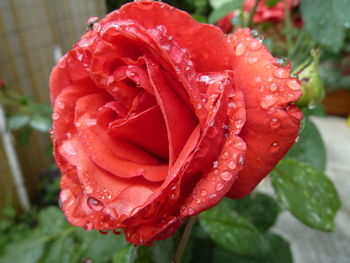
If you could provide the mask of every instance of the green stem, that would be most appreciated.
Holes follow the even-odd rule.
[[[193,227],[197,219],[197,216],[191,216],[187,223],[184,231],[175,253],[174,259],[173,259],[172,263],[181,263],[182,258],[185,251],[186,245],[188,241]]]
[[[289,1],[287,0],[285,0],[285,31],[287,42],[287,47],[288,57],[290,57],[290,55],[292,47],[291,27],[291,18],[290,14]]]
[[[256,12],[257,7],[259,2],[259,0],[255,0],[254,6],[253,7],[251,11],[250,12],[248,19],[247,27],[250,27],[252,24],[254,15]]]

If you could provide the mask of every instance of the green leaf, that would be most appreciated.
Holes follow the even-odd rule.
[[[310,166],[302,163],[295,159],[289,158],[281,161],[272,172],[271,175],[272,184],[279,199],[282,205],[301,221],[311,227],[326,231],[330,231],[334,229],[334,220],[336,213],[340,206],[340,201],[336,190],[330,179],[320,172]]]
[[[62,211],[59,208],[52,206],[47,208],[43,210],[41,210],[38,216],[39,218],[39,226],[42,231],[47,235],[56,235],[60,233],[63,229],[65,225],[66,221]]]
[[[265,3],[266,6],[270,7],[270,8],[275,6],[276,4],[282,1],[285,1],[283,0],[266,0]]]
[[[21,128],[28,124],[30,119],[28,115],[22,114],[15,114],[17,115],[10,116],[8,119],[7,123],[8,129],[12,130],[16,130]]]
[[[214,8],[212,9],[216,9],[225,4],[232,2],[232,0],[209,0],[210,5]]]
[[[240,9],[242,5],[243,0],[232,0],[227,2],[215,9],[211,13],[208,18],[208,22],[212,24],[213,24],[218,20],[226,15],[231,11],[235,9]]]
[[[81,244],[80,251],[75,252],[78,253],[80,258],[86,258],[91,260],[94,262],[102,262],[100,263],[108,262],[112,259],[114,254],[120,249],[123,249],[126,245],[124,238],[125,237],[121,235],[117,236],[112,234],[104,235],[101,234],[97,231],[86,231],[81,228],[77,228],[75,234],[77,237]]]
[[[276,234],[270,232],[263,235],[263,236],[265,243],[265,251],[262,252],[262,258],[264,258],[264,262],[269,263],[293,263],[293,259],[289,244],[284,238]]]
[[[280,209],[277,203],[271,196],[261,193],[253,193],[244,198],[233,200],[229,200],[233,209],[238,213],[243,216],[256,226],[258,230],[262,231],[266,231],[273,226],[277,219]]]
[[[49,263],[68,263],[72,262],[72,258],[74,251],[74,242],[72,237],[70,236],[65,236],[67,237],[62,237],[53,241],[49,246],[47,255],[45,255],[45,259],[44,262]]]
[[[30,121],[30,126],[34,129],[38,131],[44,132],[48,132],[51,128],[52,122],[51,124],[51,119],[48,118],[42,115],[37,114],[33,116]]]
[[[115,254],[113,258],[112,263],[129,263],[131,260],[131,258],[133,247],[130,245],[120,250]]]
[[[200,215],[200,223],[213,240],[224,248],[234,253],[241,255],[256,255],[259,251],[261,244],[261,242],[258,230],[246,219],[238,214],[234,211],[227,208],[219,207],[215,207],[205,212]]]
[[[321,136],[317,128],[309,118],[305,118],[305,122],[304,127],[300,134],[301,141],[294,144],[294,145],[287,154],[286,157],[287,158],[291,157],[296,159],[319,170],[321,172],[325,172],[326,160],[326,150]]]
[[[303,20],[307,29],[311,34],[315,41],[335,52],[339,51],[343,44],[344,39],[345,35],[345,22],[348,22],[349,5],[349,1],[345,0],[302,0],[301,3],[301,11]]]
[[[39,236],[35,235],[22,240],[11,244],[7,246],[3,254],[0,258],[0,263],[18,263],[38,263],[44,252],[45,243],[48,241],[48,238],[44,236]]]
[[[350,26],[350,1],[348,0],[333,0],[333,4],[334,12],[336,13],[337,17],[340,22],[344,27],[349,28]]]
[[[175,252],[178,241],[178,236],[176,235],[169,238],[161,241],[157,241],[154,245],[149,247],[147,246],[138,246],[134,248],[131,259],[130,263],[156,263],[171,262]]]

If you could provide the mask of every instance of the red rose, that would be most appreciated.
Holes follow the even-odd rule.
[[[259,40],[252,37],[249,29],[240,30],[233,35],[225,36],[217,27],[196,22],[188,14],[163,3],[150,1],[128,3],[94,25],[60,61],[51,74],[51,96],[54,107],[53,139],[56,162],[62,173],[60,201],[64,212],[70,223],[90,229],[108,230],[123,229],[129,242],[136,244],[151,244],[154,240],[163,239],[172,234],[188,216],[197,214],[217,204],[224,196],[241,197],[249,193],[256,185],[276,164],[293,144],[297,136],[301,114],[291,103],[295,102],[301,94],[299,81],[290,77],[290,65],[283,67],[273,58]]]
[[[257,7],[256,11],[254,15],[253,20],[255,23],[268,22],[266,21],[275,22],[279,22],[284,20],[285,18],[285,11],[286,1],[284,0],[281,1],[271,8],[265,5],[265,0],[260,0]],[[255,3],[255,0],[245,0],[243,6],[246,11],[249,12],[252,10]],[[288,8],[292,8],[298,6],[301,0],[288,0]]]
[[[231,11],[224,17],[218,20],[215,24],[217,26],[225,33],[228,34],[232,32],[233,28],[232,19],[234,16],[234,11]]]

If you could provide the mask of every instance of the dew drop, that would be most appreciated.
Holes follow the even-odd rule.
[[[257,62],[258,60],[258,58],[256,57],[252,57],[248,59],[248,62],[251,64],[253,64]]]
[[[98,120],[91,118],[89,118],[85,120],[85,124],[89,127],[96,125],[97,121]]]
[[[262,78],[259,76],[258,75],[255,79],[256,82],[261,83],[262,82]]]
[[[230,156],[229,152],[226,151],[222,153],[221,158],[224,159],[228,159]]]
[[[255,40],[251,42],[249,46],[250,50],[255,51],[259,49],[260,49],[261,46],[259,41]]]
[[[238,129],[242,128],[244,124],[244,120],[242,119],[237,119],[235,122],[235,127]]]
[[[57,102],[57,107],[62,110],[66,107],[65,106],[64,102],[60,101]]]
[[[272,83],[270,86],[270,89],[272,92],[277,90],[278,89],[278,85],[276,83]]]
[[[86,186],[84,189],[85,193],[87,194],[91,194],[93,192],[93,188],[90,186]]]
[[[273,81],[273,77],[268,77],[267,80],[268,82],[272,82]]]
[[[301,90],[300,89],[300,85],[297,80],[293,79],[292,80],[288,80],[287,82],[287,86],[291,89],[297,91]]]
[[[270,147],[270,152],[273,153],[278,151],[279,150],[279,146],[278,142],[273,142]]]
[[[200,193],[200,195],[204,197],[204,196],[208,196],[206,195],[208,194],[206,190],[202,190]]]
[[[236,162],[234,161],[230,161],[229,163],[228,161],[227,167],[232,170],[234,170],[236,167]]]
[[[270,95],[268,95],[264,97],[263,98],[260,103],[260,105],[263,109],[267,109],[269,108],[277,102],[277,100],[274,96]]]
[[[213,168],[217,168],[219,163],[218,161],[214,161],[213,164]]]
[[[215,189],[217,190],[215,191],[220,191],[224,188],[224,184],[223,183],[219,183],[217,184]]]
[[[92,197],[88,197],[87,202],[89,207],[93,210],[97,211],[101,211],[103,208],[103,204],[98,200]]]
[[[272,118],[271,121],[270,126],[272,129],[276,129],[280,127],[280,123],[278,119],[276,118]]]
[[[240,56],[244,54],[246,50],[246,46],[242,43],[238,43],[235,49],[235,52],[236,56]]]
[[[52,118],[53,120],[57,120],[61,117],[60,116],[59,114],[55,112],[55,113],[52,114]]]
[[[233,176],[232,172],[228,171],[223,171],[225,172],[222,172],[220,176],[223,181],[229,181],[231,180]]]
[[[288,78],[289,76],[289,75],[288,71],[282,68],[278,68],[274,70],[273,73],[274,76],[280,79]]]
[[[190,207],[187,209],[189,215],[192,215],[194,213],[194,209]]]
[[[301,136],[298,135],[295,140],[296,144],[297,143],[301,142],[302,139]]]
[[[264,92],[265,88],[265,86],[261,86],[259,89],[260,92]]]
[[[76,127],[78,127],[78,128],[82,126],[81,122],[79,121],[77,122],[76,123]]]
[[[196,201],[194,201],[198,204],[201,203],[201,199],[196,199]]]

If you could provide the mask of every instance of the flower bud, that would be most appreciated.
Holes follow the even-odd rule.
[[[319,52],[315,51],[312,55],[312,62],[301,71],[298,75],[301,81],[302,85],[302,94],[301,98],[297,101],[296,105],[300,107],[307,107],[305,106],[311,107],[316,105],[320,103],[324,97],[325,93],[323,82],[319,74]]]

